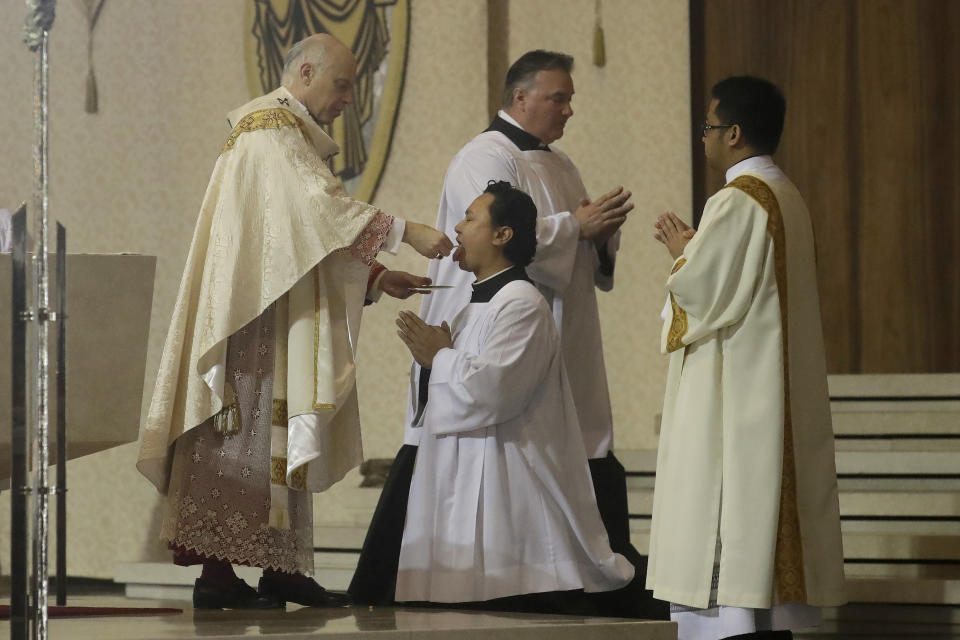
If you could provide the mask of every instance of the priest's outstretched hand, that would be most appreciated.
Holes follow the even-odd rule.
[[[427,225],[407,220],[404,231],[402,241],[410,246],[423,256],[432,259],[438,259],[450,254],[453,249],[453,243],[444,233]]]
[[[421,287],[429,286],[432,282],[430,278],[417,275],[402,271],[388,270],[381,276],[378,284],[379,288],[386,294],[392,297],[400,299],[405,299],[416,293],[429,293],[429,291],[415,290]]]
[[[432,362],[438,351],[444,348],[452,348],[453,344],[450,330],[446,320],[439,326],[428,325],[415,314],[409,311],[401,311],[396,323],[399,328],[398,334],[410,351],[415,360],[424,368],[432,368]]]

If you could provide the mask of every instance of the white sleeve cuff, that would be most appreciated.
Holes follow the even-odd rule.
[[[395,255],[399,249],[404,235],[406,221],[402,218],[394,216],[393,223],[380,251],[386,251],[391,254]]]
[[[370,288],[366,293],[366,299],[372,302],[377,302],[380,298],[382,294],[382,290],[380,289],[379,285],[383,277],[387,273],[388,269],[384,269],[377,275]]]

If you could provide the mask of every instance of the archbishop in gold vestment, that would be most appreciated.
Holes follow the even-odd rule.
[[[823,607],[844,603],[844,580],[832,428],[816,278],[813,234],[807,209],[797,189],[766,156],[743,161],[727,171],[728,184],[707,202],[700,227],[675,263],[667,284],[670,298],[661,340],[663,352],[671,354],[658,454],[647,585],[657,598],[694,608],[733,607],[768,609],[783,602]],[[711,588],[715,562],[719,568]]]
[[[361,312],[376,253],[383,247],[395,252],[404,224],[349,196],[326,163],[339,149],[288,90],[282,88],[243,106],[228,116],[233,128],[216,163],[201,209],[181,282],[148,416],[142,431],[138,468],[169,499],[162,535],[178,551],[293,572],[312,570],[309,492],[326,489],[362,460],[355,380],[355,354]],[[267,557],[262,550],[289,544],[297,548]]]

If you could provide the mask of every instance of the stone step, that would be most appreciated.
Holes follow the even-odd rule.
[[[875,560],[882,561],[892,560],[897,562],[920,561],[960,563],[960,535],[919,535],[899,533],[885,533],[849,531],[847,525],[843,523],[843,542],[845,559],[853,561]],[[339,525],[315,526],[314,542],[316,547],[324,552],[357,551],[362,547],[365,528]],[[636,519],[631,522],[631,541],[641,553],[647,553],[649,546],[649,520],[643,521]],[[331,553],[332,558],[342,557],[337,553]]]
[[[932,441],[928,450],[920,450],[908,446],[890,445],[885,449],[881,448],[875,443],[859,446],[849,442],[837,447],[836,458],[837,474],[842,475],[876,475],[880,476],[901,475],[937,475],[960,476],[960,441],[950,441],[948,445],[941,446]],[[637,478],[636,474],[644,474],[644,478],[650,478],[655,471],[656,465],[656,450],[621,450],[615,454],[624,466],[631,480]],[[953,419],[960,422],[960,412]]]
[[[842,440],[844,436],[872,435],[893,438],[904,435],[911,436],[918,434],[925,435],[956,436],[960,431],[960,425],[957,418],[960,408],[941,406],[941,410],[920,411],[915,408],[909,411],[904,407],[891,407],[887,409],[878,409],[873,406],[868,407],[858,406],[852,403],[833,403],[832,414],[832,423],[835,436]]]
[[[898,475],[947,475],[956,477],[960,472],[960,450],[945,451],[941,450],[927,451],[841,451],[836,452],[836,465],[838,475],[877,475],[881,476]]]
[[[919,478],[898,476],[888,477],[862,476],[854,474],[838,477],[838,488],[841,493],[852,491],[914,492],[921,493],[929,491],[951,491],[960,492],[960,472],[957,477],[923,477]],[[652,473],[648,475],[631,475],[627,477],[627,490],[639,490],[652,489],[656,483]]]
[[[951,607],[941,607],[921,605],[911,605],[891,606],[887,605],[854,603],[839,607],[823,608],[824,620],[848,622],[854,622],[861,621],[879,623],[885,622],[908,623],[922,623],[960,625],[960,609]]]
[[[884,571],[864,569],[863,565],[847,563],[845,567],[848,586],[848,597],[851,602],[930,604],[960,604],[960,564],[947,567],[919,565],[879,565]],[[343,553],[319,553],[315,553],[315,578],[326,587],[335,590],[345,590],[349,584],[359,556],[357,552]],[[643,554],[647,550],[645,537],[634,538],[634,543]],[[891,591],[886,591],[882,588],[884,584],[890,585]]]
[[[948,561],[960,563],[960,536],[923,536],[843,533],[844,556],[846,560],[883,559],[904,560]]]
[[[841,518],[841,529],[844,535],[853,534],[893,535],[910,536],[945,536],[957,538],[960,545],[960,522],[949,520],[929,520],[925,519],[905,520],[882,520],[851,517]],[[632,517],[629,522],[630,532],[649,532],[651,519],[647,517]]]
[[[902,518],[956,518],[960,524],[960,493],[949,491],[928,491],[920,493],[909,491],[848,491],[839,493],[840,512],[842,517],[883,517],[892,516]],[[630,515],[651,515],[654,491],[650,489],[637,489],[628,491],[628,507]]]
[[[960,398],[960,373],[948,373],[944,374],[873,374],[829,375],[827,380],[830,398],[864,398],[879,399],[896,397],[917,399],[934,398]]]
[[[847,596],[849,602],[858,603],[923,604],[960,605],[960,579],[865,577],[855,577],[847,580]]]
[[[839,437],[835,438],[835,451],[840,452],[852,451],[867,452],[871,451],[898,452],[960,451],[960,437],[927,437],[925,433],[923,437],[892,437],[884,435],[872,435],[860,437],[856,436]],[[960,423],[960,416],[953,418]]]
[[[871,562],[867,563],[846,561],[844,565],[845,574],[848,579],[852,578],[929,579],[939,579],[960,580],[960,562],[954,563],[920,563],[898,562]]]

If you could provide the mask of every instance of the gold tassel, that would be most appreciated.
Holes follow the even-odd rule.
[[[88,72],[86,84],[86,90],[85,111],[90,114],[98,113],[98,99],[97,86],[94,71],[91,63],[91,66]]]
[[[605,66],[606,59],[605,56],[605,51],[604,34],[602,26],[599,23],[595,25],[593,41],[593,62],[596,67],[601,67]]]
[[[601,15],[602,13],[601,0],[595,0],[595,22],[593,38],[593,62],[596,67],[604,67],[606,62],[604,34],[602,26],[602,20]]]

